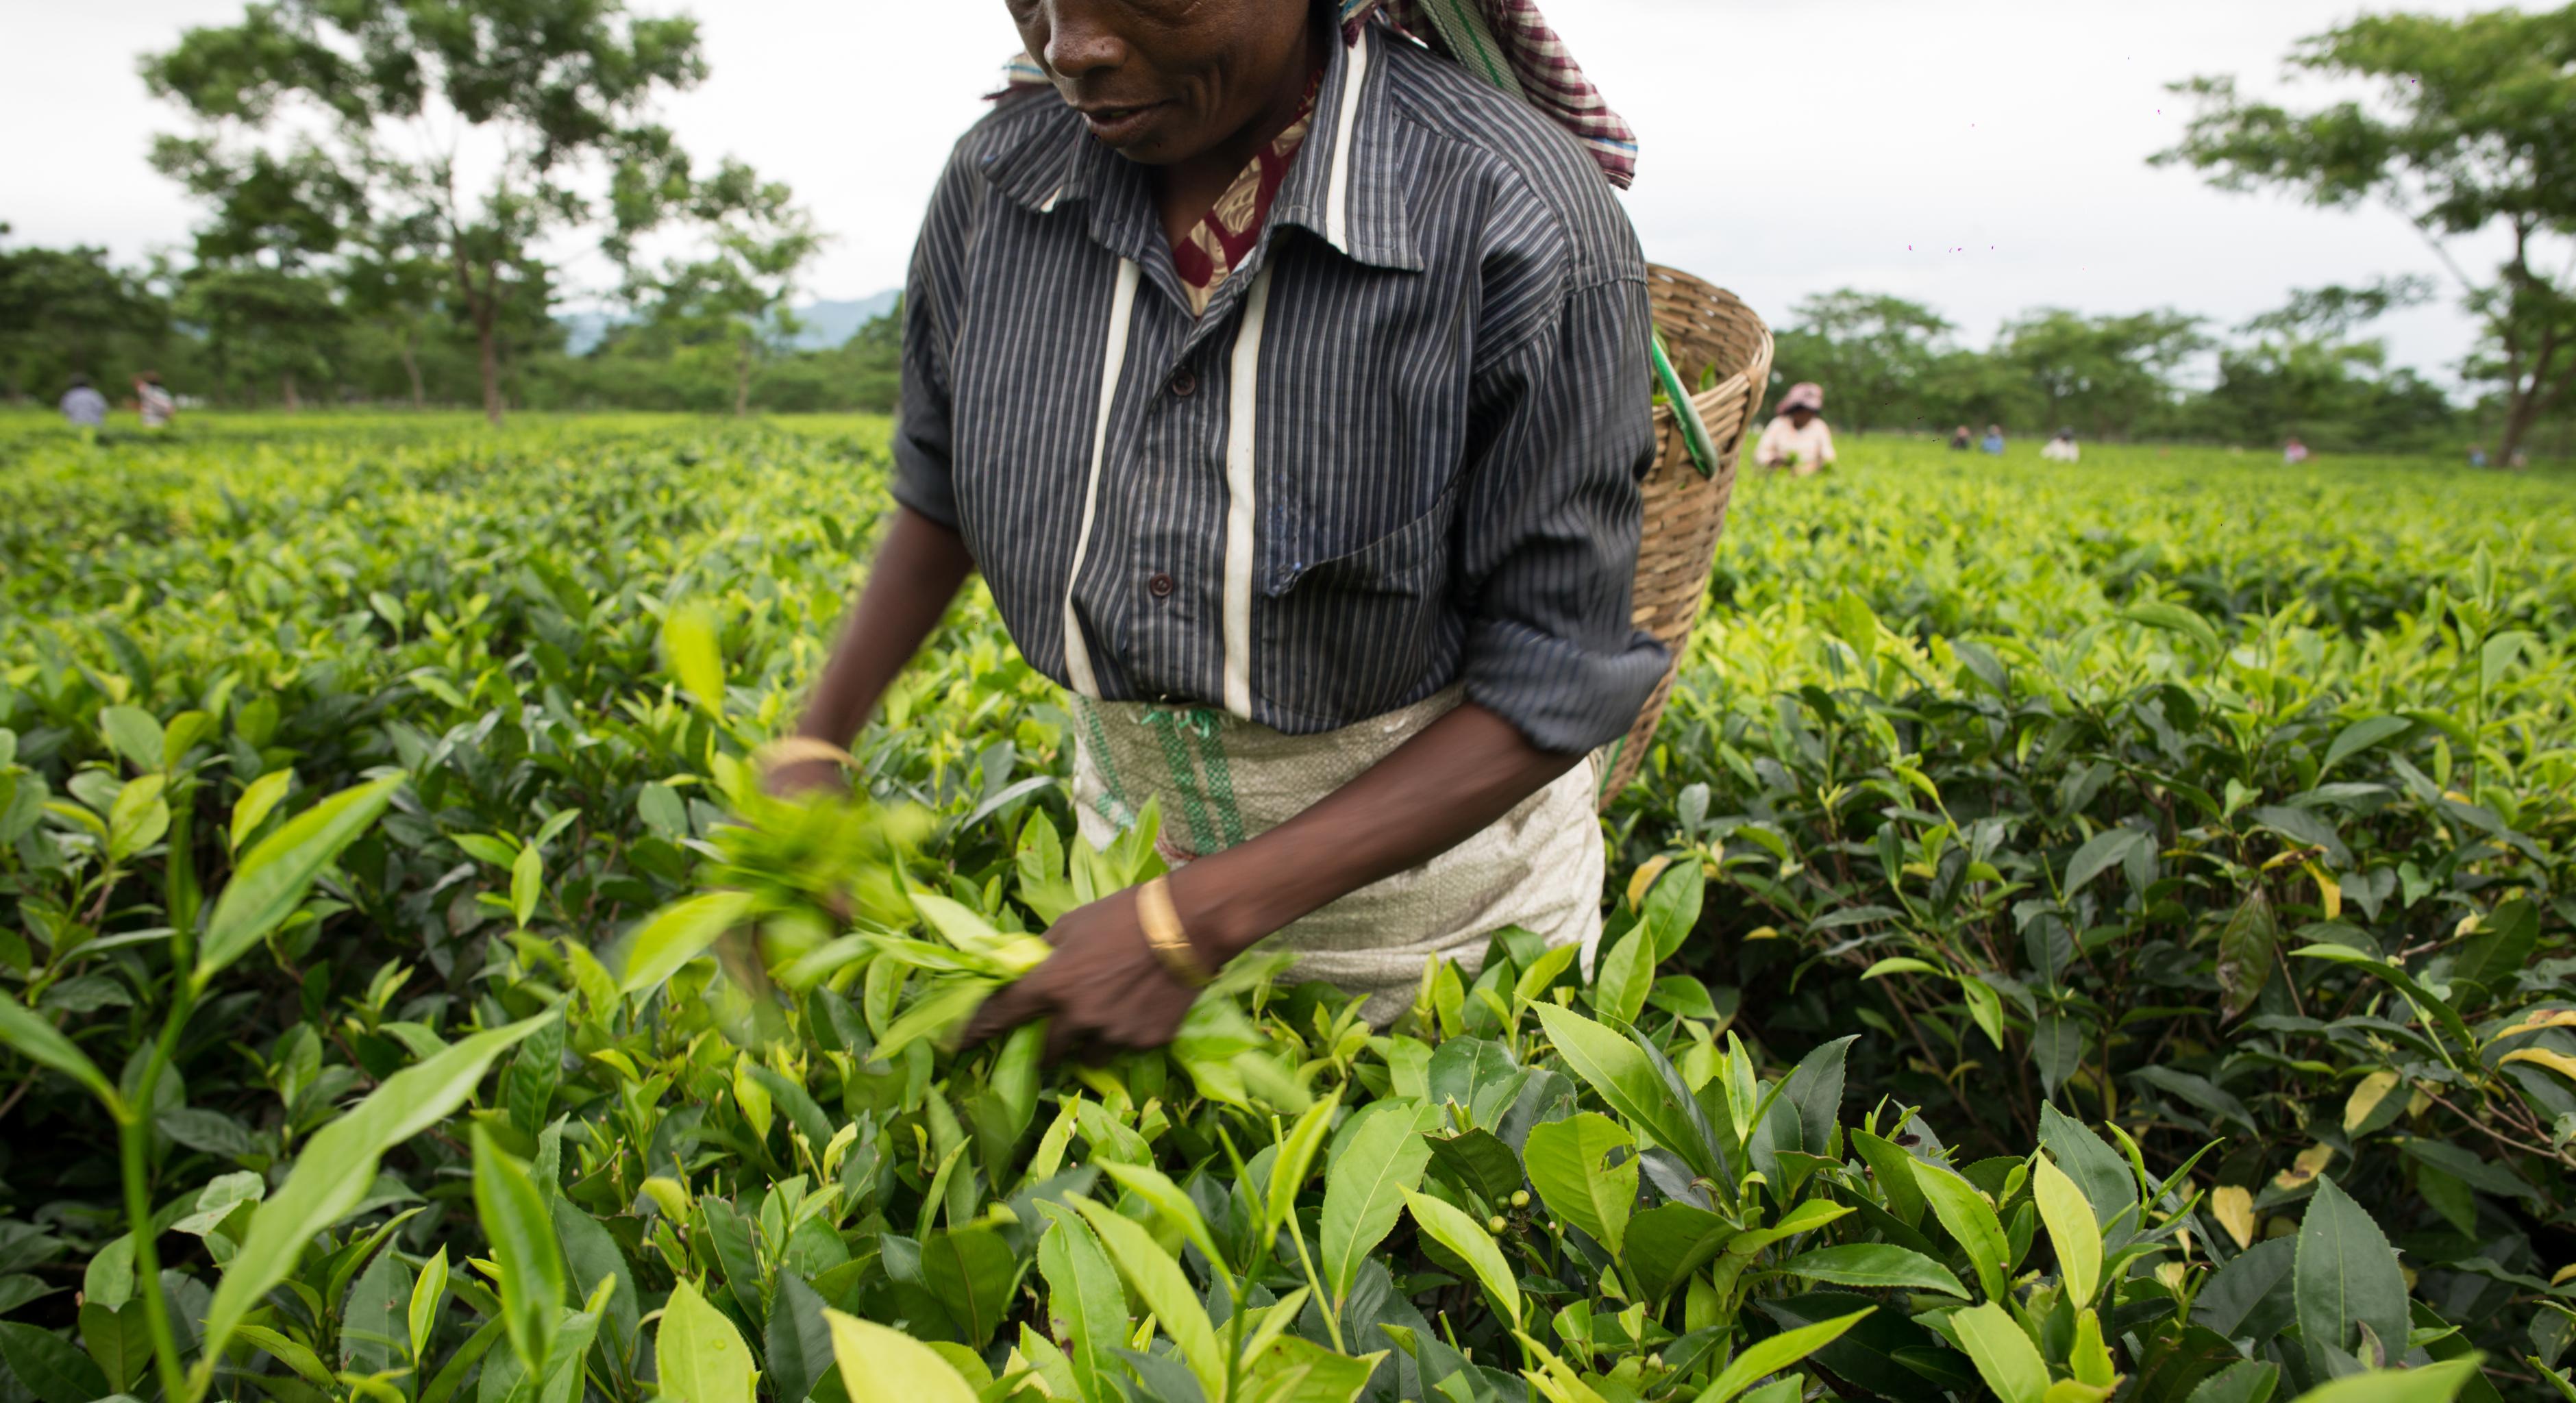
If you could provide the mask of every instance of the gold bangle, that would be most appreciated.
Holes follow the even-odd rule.
[[[859,761],[846,749],[816,737],[797,735],[776,739],[759,748],[755,757],[759,770],[764,774],[786,765],[811,761],[829,761],[848,768],[856,768]]]
[[[1213,982],[1214,975],[1207,969],[1188,939],[1163,877],[1156,877],[1138,889],[1136,904],[1140,926],[1156,959],[1173,977],[1192,989],[1204,989]]]

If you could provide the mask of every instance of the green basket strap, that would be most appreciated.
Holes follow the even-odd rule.
[[[1652,335],[1650,342],[1651,358],[1656,379],[1674,412],[1694,465],[1704,478],[1714,478],[1719,467],[1719,455],[1686,385],[1672,363],[1661,335],[1658,331]]]

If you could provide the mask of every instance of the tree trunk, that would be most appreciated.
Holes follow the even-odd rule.
[[[299,412],[301,406],[296,377],[292,369],[281,373],[281,401],[284,412],[291,413]]]
[[[2507,398],[2505,421],[2498,454],[2494,460],[2497,466],[2510,466],[2514,455],[2532,430],[2576,380],[2576,356],[2572,358],[2553,383],[2549,377],[2562,344],[2553,336],[2544,338],[2527,384],[2517,383]]]
[[[409,379],[412,405],[415,411],[425,409],[425,386],[417,358],[412,335],[406,331],[398,339],[400,357]]]
[[[737,418],[747,416],[752,361],[750,345],[746,339],[738,348],[735,382],[734,413]]]
[[[499,355],[497,337],[496,312],[486,311],[476,317],[479,365],[484,412],[488,422],[495,427],[502,425],[504,416],[499,380]]]

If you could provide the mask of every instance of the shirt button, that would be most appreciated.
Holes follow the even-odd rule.
[[[1156,599],[1167,599],[1175,591],[1176,583],[1172,576],[1166,573],[1156,573],[1148,581],[1149,592]]]
[[[1171,395],[1176,398],[1188,398],[1194,394],[1198,384],[1196,375],[1191,369],[1184,367],[1174,373],[1169,382],[1168,388]]]

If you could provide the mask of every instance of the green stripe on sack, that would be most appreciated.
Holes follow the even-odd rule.
[[[1209,793],[1216,805],[1226,847],[1238,846],[1246,840],[1242,819],[1219,729],[1221,723],[1218,713],[1204,710],[1200,715],[1203,723],[1196,728],[1202,767],[1206,776]]]
[[[1202,800],[1198,778],[1178,729],[1182,717],[1177,713],[1150,710],[1139,723],[1155,733],[1162,750],[1173,791],[1182,801],[1183,814],[1191,829],[1196,852],[1203,854],[1217,851],[1217,837]]]
[[[1075,693],[1076,710],[1081,713],[1104,786],[1094,808],[1113,826],[1123,831],[1132,822],[1133,806],[1128,803],[1119,780],[1115,763],[1096,705],[1088,698]]]

